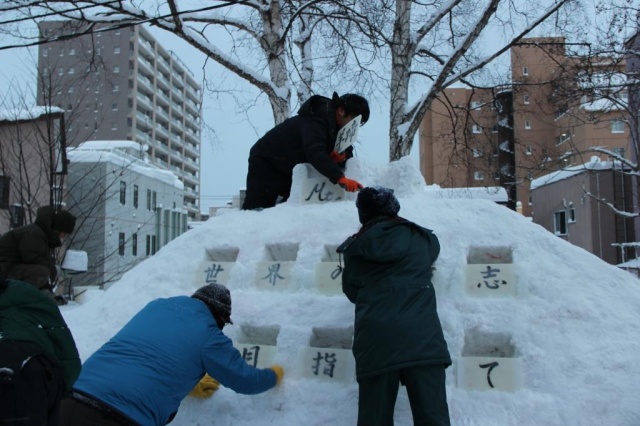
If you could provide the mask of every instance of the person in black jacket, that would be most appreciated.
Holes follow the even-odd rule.
[[[361,96],[354,94],[346,94],[340,97],[335,92],[332,99],[315,95],[303,103],[297,115],[286,120],[273,128],[254,144],[250,151],[245,198],[242,208],[246,210],[274,207],[280,197],[284,202],[289,197],[292,180],[292,171],[296,164],[309,163],[319,172],[325,176],[334,184],[339,184],[349,192],[354,192],[362,188],[361,184],[344,176],[341,164],[352,155],[350,148],[341,154],[334,151],[335,142],[338,131],[356,116],[361,115],[361,126],[368,120],[370,112],[367,100]]]
[[[76,218],[66,210],[55,211],[52,206],[43,206],[36,211],[36,219],[34,223],[16,228],[0,236],[0,259],[1,277],[26,281],[40,289],[51,293],[52,287],[57,275],[55,264],[54,249],[61,246],[66,235],[74,232]],[[34,276],[40,276],[40,268],[46,268],[49,272],[49,279],[34,281],[28,278]],[[34,274],[34,269],[38,270]]]
[[[445,369],[452,363],[437,312],[435,292],[431,281],[433,265],[439,255],[440,247],[437,237],[429,230],[397,216],[400,206],[391,189],[366,187],[359,192],[356,203],[362,228],[338,247],[337,252],[344,256],[342,279],[343,292],[355,306],[355,317],[353,351],[359,388],[358,426],[393,426],[393,415],[399,384],[406,386],[415,425],[450,425],[445,383]]]

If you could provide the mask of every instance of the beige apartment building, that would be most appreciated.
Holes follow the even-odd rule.
[[[444,187],[489,187],[499,185],[505,187],[509,196],[509,206],[513,208],[521,201],[524,215],[536,215],[530,196],[531,180],[561,168],[588,162],[593,155],[607,161],[610,156],[606,151],[629,157],[629,133],[624,110],[615,102],[604,100],[602,96],[620,81],[624,63],[616,63],[606,58],[588,58],[572,54],[563,37],[525,39],[511,49],[511,85],[489,89],[447,88],[433,103],[420,126],[420,166],[427,184],[437,184]],[[625,98],[626,94],[622,89],[620,93],[606,93],[607,96]],[[599,147],[606,152],[595,152],[592,147]]]
[[[7,110],[0,110],[0,181],[0,235],[11,229],[34,222],[38,208],[48,205],[57,207],[64,206],[62,190],[67,171],[64,111],[59,108],[32,107]]]
[[[147,152],[150,162],[175,173],[184,185],[184,206],[190,218],[195,220],[200,214],[201,88],[192,73],[174,53],[165,49],[141,25],[109,29],[109,24],[96,24],[90,29],[84,24],[68,21],[44,21],[38,24],[42,39],[49,41],[40,45],[38,67],[38,104],[58,106],[66,110],[68,146],[76,147],[86,141],[132,140],[148,146]]]

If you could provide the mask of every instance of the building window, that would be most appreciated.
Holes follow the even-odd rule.
[[[10,228],[13,229],[24,225],[25,214],[24,213],[24,207],[19,204],[14,204],[9,207],[10,219]]]
[[[64,49],[62,49],[64,48],[60,49],[59,54],[60,57],[63,57],[64,55]]]
[[[152,193],[152,207],[154,211],[157,209],[157,193],[158,192],[154,191]]]
[[[138,185],[134,184],[133,191],[133,207],[137,209],[138,207],[138,202],[139,190]]]
[[[70,56],[74,56],[75,54],[75,48],[70,48],[69,53]]]
[[[73,93],[73,86],[70,86],[67,91],[69,93]]]
[[[568,212],[568,223],[576,223],[576,216],[575,209],[570,206],[570,208]]]
[[[113,92],[119,92],[119,87],[118,85],[114,85],[113,88]]]
[[[472,127],[472,133],[477,134],[483,133],[482,132],[482,130],[480,126],[476,124],[473,124]]]
[[[532,146],[528,145],[527,147],[526,145],[526,149],[525,154],[527,155],[531,155],[533,154],[533,150]]]
[[[146,256],[149,256],[151,253],[151,237],[150,235],[146,235]]]
[[[119,73],[120,71],[119,66],[114,66],[113,71],[113,73]]]
[[[117,103],[113,103],[112,105],[112,109],[113,111],[117,111],[118,110],[118,106]]]
[[[473,155],[473,157],[477,158],[482,157],[482,150],[478,148],[474,148],[472,151]]]
[[[567,235],[567,230],[566,211],[562,211],[558,211],[554,213],[554,233],[557,235]]]
[[[43,54],[43,57],[48,57],[48,48],[46,47],[45,46],[42,50]]]
[[[612,120],[611,125],[611,133],[624,133],[624,123],[622,120],[616,119],[617,120]]]
[[[7,176],[0,176],[0,208],[5,209],[9,208],[9,203],[10,183],[10,178]]]
[[[612,150],[612,152],[621,158],[625,158],[625,148],[623,147],[614,147]]]
[[[556,138],[556,146],[558,146],[564,143],[569,140],[570,140],[570,136],[569,136],[568,132],[564,132],[566,133],[563,133]]]
[[[495,123],[492,127],[491,131],[493,132],[491,133],[498,133],[498,125],[496,124]]]
[[[133,233],[132,236],[132,256],[137,256],[137,233]]]
[[[61,76],[64,74],[64,70],[63,68],[59,68],[58,71],[58,75]]]
[[[122,181],[120,183],[120,204],[122,205],[126,205],[126,182]]]
[[[151,190],[149,189],[147,189],[147,210],[151,211],[151,203],[152,199]]]
[[[119,234],[119,247],[118,251],[120,256],[124,256],[125,252],[125,234],[121,232]]]
[[[111,128],[111,130],[117,130],[118,128],[118,124],[116,123],[112,123]]]
[[[474,180],[479,181],[483,181],[484,179],[484,173],[480,171],[475,171],[474,174]]]
[[[530,120],[526,120],[525,119],[524,124],[525,129],[531,129],[531,124]]]
[[[75,73],[75,71],[73,67],[71,67],[70,69],[69,67],[68,74],[70,74],[71,75]]]
[[[523,97],[523,103],[526,104],[530,104],[530,101],[528,93],[527,95],[526,93]]]
[[[151,238],[151,253],[153,256],[156,252],[156,237],[154,234]]]
[[[471,103],[471,109],[481,109],[482,104],[481,103],[481,102],[474,101],[472,102]]]
[[[523,76],[527,76],[529,75],[529,71],[528,66],[527,68],[526,66],[522,68],[522,74]]]
[[[114,50],[114,52],[112,53],[116,54],[120,54],[120,47],[115,47]]]

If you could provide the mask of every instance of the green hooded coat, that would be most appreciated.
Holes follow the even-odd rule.
[[[36,345],[53,360],[58,362],[62,369],[66,387],[69,391],[79,374],[81,367],[81,361],[73,337],[62,316],[56,304],[49,298],[30,284],[14,280],[7,280],[5,290],[0,293],[0,342],[29,342]]]
[[[439,254],[440,248],[439,241],[432,231],[401,218],[377,217],[365,224],[359,233],[349,238],[338,248],[338,252],[344,255],[344,269],[342,275],[342,287],[345,294],[355,305],[355,318],[353,352],[356,362],[356,376],[360,380],[401,368],[430,364],[451,365],[451,360],[437,312],[435,291],[431,282],[432,266]]]

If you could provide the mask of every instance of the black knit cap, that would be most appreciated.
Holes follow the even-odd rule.
[[[364,225],[372,219],[379,216],[396,217],[400,209],[400,205],[394,194],[392,189],[383,187],[366,187],[359,191],[356,202],[360,223]]]
[[[65,210],[60,211],[55,213],[53,217],[52,224],[52,229],[61,232],[68,234],[72,234],[75,228],[76,218],[73,214]]]
[[[198,299],[204,302],[218,319],[224,323],[222,324],[233,324],[230,317],[231,313],[231,302],[230,291],[223,285],[213,283],[202,287],[195,292],[191,297]]]

